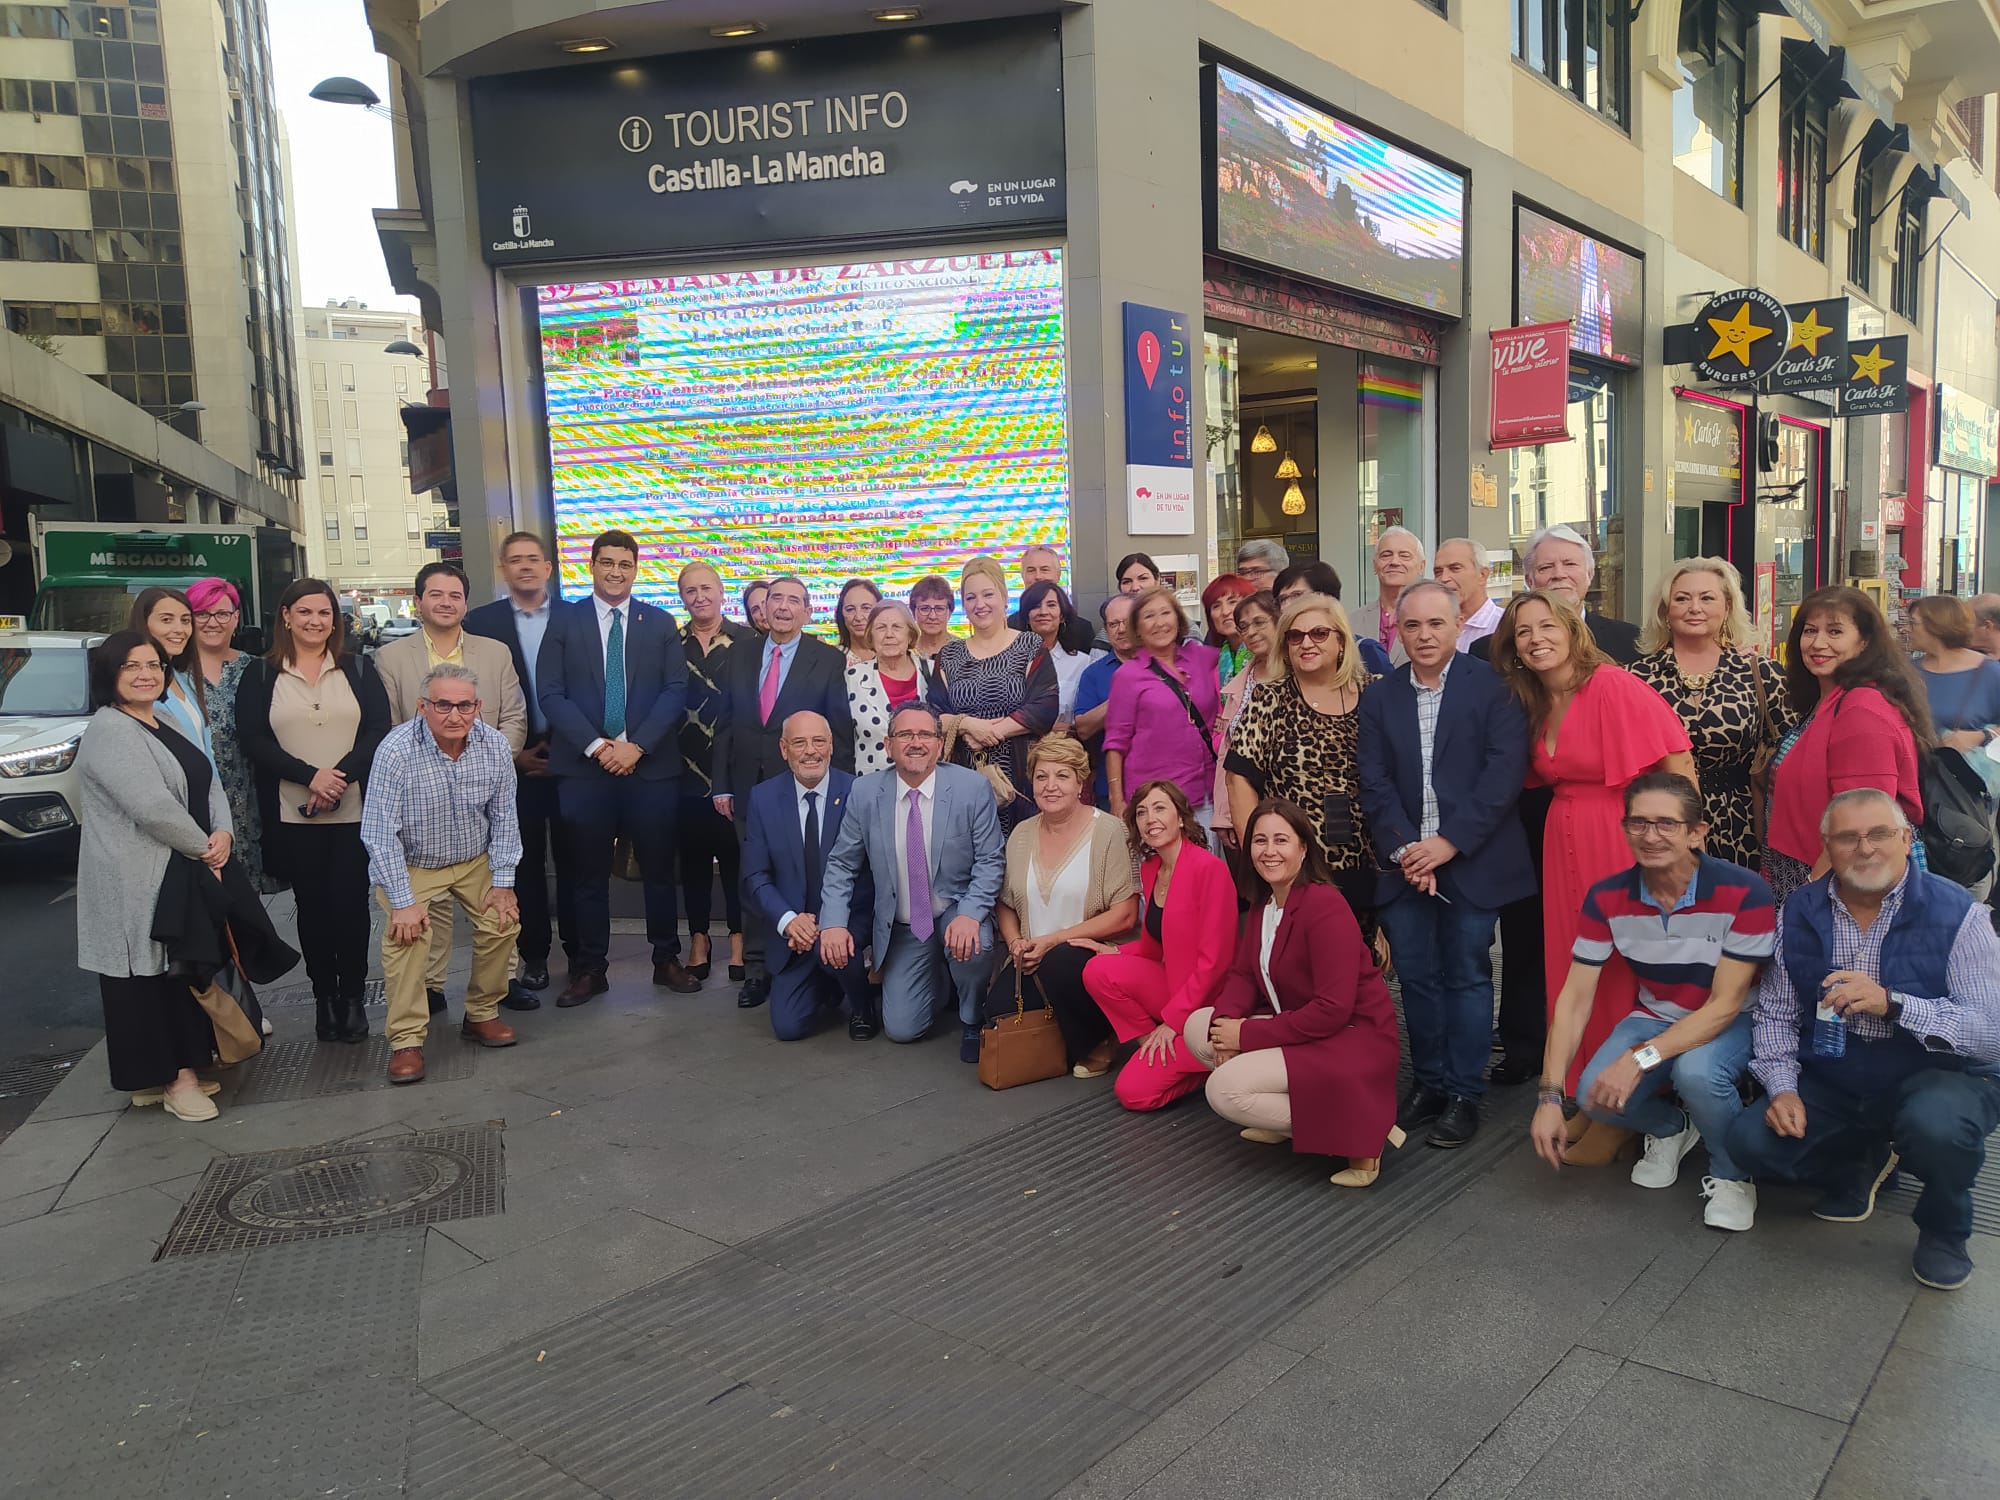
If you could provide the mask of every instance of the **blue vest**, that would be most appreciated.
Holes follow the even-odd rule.
[[[1949,993],[1948,968],[1952,947],[1972,903],[1968,892],[1954,882],[1921,871],[1912,864],[1899,908],[1882,943],[1878,981],[1889,992],[1938,999]],[[1782,918],[1784,963],[1800,1008],[1801,1058],[1809,1054],[1816,1001],[1827,973],[1831,972],[1832,914],[1829,873],[1799,890],[1784,903]]]

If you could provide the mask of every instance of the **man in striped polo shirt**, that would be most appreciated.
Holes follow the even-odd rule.
[[[1756,1187],[1727,1153],[1726,1133],[1743,1107],[1737,1087],[1752,1051],[1751,987],[1774,949],[1776,909],[1771,890],[1758,874],[1701,852],[1707,827],[1696,787],[1677,773],[1650,773],[1633,780],[1624,794],[1624,831],[1636,861],[1631,869],[1595,884],[1586,896],[1570,969],[1550,1024],[1539,1104],[1530,1130],[1539,1154],[1559,1168],[1566,1134],[1561,1089],[1590,1014],[1602,967],[1617,953],[1640,982],[1637,1007],[1620,1021],[1583,1071],[1578,1094],[1584,1112],[1593,1119],[1645,1133],[1644,1155],[1631,1174],[1635,1185],[1662,1189],[1676,1183],[1682,1158],[1700,1141],[1708,1144],[1711,1171],[1702,1182],[1707,1226],[1739,1231],[1753,1227]]]

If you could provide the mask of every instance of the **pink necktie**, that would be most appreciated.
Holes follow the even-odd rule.
[[[760,720],[768,725],[773,713],[780,686],[781,649],[773,646],[769,663],[761,685],[759,695]]]
[[[919,941],[928,941],[934,930],[934,917],[919,791],[912,788],[908,793],[908,809],[905,834],[909,892],[910,930]]]

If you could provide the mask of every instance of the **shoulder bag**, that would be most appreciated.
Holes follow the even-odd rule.
[[[1753,687],[1758,707],[1758,740],[1749,765],[1749,782],[1754,833],[1759,845],[1763,845],[1767,829],[1770,774],[1779,743],[1775,725],[1771,717],[1766,687],[1763,679],[1761,658],[1750,656],[1750,663]]]
[[[1068,1069],[1067,1051],[1056,1017],[1038,980],[1035,985],[1042,994],[1041,1007],[1031,1012],[1026,1010],[1022,974],[1014,967],[1016,1010],[1013,1016],[1001,1016],[986,1023],[981,1031],[978,1065],[979,1082],[991,1089],[1000,1090],[1062,1076]]]
[[[1211,759],[1217,756],[1210,726],[1193,701],[1186,687],[1175,674],[1162,667],[1157,659],[1149,655],[1147,659],[1148,669],[1171,689],[1187,715],[1189,722],[1196,730]]]

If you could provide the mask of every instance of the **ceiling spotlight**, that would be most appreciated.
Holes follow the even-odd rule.
[[[921,19],[922,13],[921,7],[912,5],[875,9],[870,14],[875,21],[882,23],[900,23],[911,22]]]
[[[711,36],[720,39],[738,39],[761,34],[766,28],[762,23],[747,20],[739,22],[712,27],[709,32]]]
[[[613,49],[616,44],[607,37],[587,37],[563,41],[557,45],[565,53],[584,55],[605,52]]]

